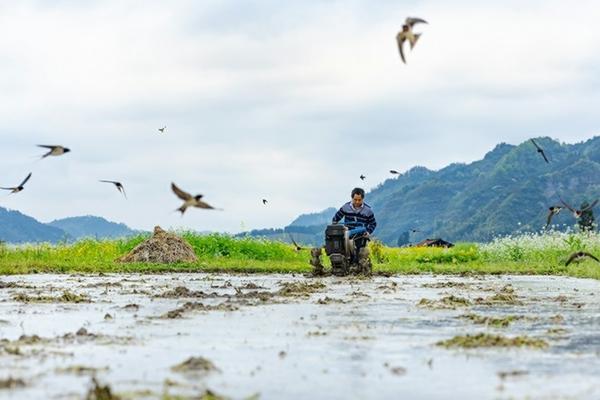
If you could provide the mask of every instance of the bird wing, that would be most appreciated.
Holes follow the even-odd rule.
[[[119,182],[108,180],[99,180],[99,182],[107,183],[111,183],[117,185]]]
[[[549,161],[546,155],[545,154],[544,150],[540,150],[541,153],[546,163],[549,163]]]
[[[428,24],[428,22],[423,19],[419,18],[408,17],[405,21],[405,24],[410,26],[412,28],[415,24],[419,23],[423,23]]]
[[[547,223],[545,228],[547,228],[549,226],[554,215],[554,213],[551,209],[547,217]]]
[[[406,39],[406,36],[402,33],[404,32],[401,32],[397,34],[396,38],[400,55],[402,61],[406,64],[406,62],[403,50],[403,44]]]
[[[567,266],[574,260],[578,257],[578,253],[573,253],[568,259],[565,264],[565,266]]]
[[[207,203],[200,200],[198,200],[195,206],[199,208],[208,209],[214,209],[216,208],[212,206]]]
[[[30,178],[32,175],[31,171],[28,175],[22,182],[19,186],[23,186]]]
[[[50,149],[52,150],[53,149],[60,147],[59,145],[37,145],[38,147]]]
[[[15,188],[0,187],[0,189],[5,190],[14,190]]]
[[[189,200],[193,197],[190,194],[178,188],[173,182],[171,186],[173,192],[181,199],[185,201]]]
[[[598,262],[600,262],[600,259],[599,259],[595,256],[590,253],[586,252],[582,252],[582,254],[593,259],[594,260]]]
[[[301,248],[295,241],[291,234],[288,233],[289,236],[294,246],[299,249]]]
[[[561,197],[560,199],[561,201],[570,211],[574,212],[577,211],[563,200],[562,199]]]
[[[596,199],[592,204],[587,207],[581,210],[583,211],[587,211],[593,208],[598,204],[599,200],[600,199]]]
[[[529,140],[533,143],[537,150],[542,150],[534,140],[535,139],[531,139]]]

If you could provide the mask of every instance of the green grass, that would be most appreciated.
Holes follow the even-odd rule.
[[[181,234],[193,248],[199,259],[196,263],[170,264],[166,265],[141,263],[127,264],[115,263],[115,259],[127,253],[147,237],[141,236],[120,240],[83,240],[73,244],[49,245],[45,244],[10,247],[0,245],[0,274],[51,273],[79,273],[140,272],[144,273],[189,272],[303,273],[311,271],[308,251],[295,252],[290,244],[253,238],[235,238],[223,234],[201,235],[185,232]],[[590,261],[564,267],[564,261],[573,251],[584,250],[600,256],[600,235],[596,233],[580,234],[551,233],[542,235],[525,235],[500,239],[484,245],[462,243],[450,249],[428,248],[389,248],[376,241],[370,243],[375,273],[420,274],[424,273],[443,274],[520,274],[563,275],[586,278],[600,279],[600,264]]]

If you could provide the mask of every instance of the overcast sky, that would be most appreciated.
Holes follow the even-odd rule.
[[[533,136],[548,136],[572,144],[600,133],[600,1],[527,1],[398,1],[283,1],[277,0],[103,1],[0,1],[0,186],[13,186],[33,171],[25,190],[15,195],[0,194],[0,206],[21,211],[44,222],[75,215],[98,215],[142,230],[157,226],[235,232],[255,228],[284,226],[301,213],[313,212],[345,202],[352,187],[363,184],[367,190],[389,177],[388,169],[405,170],[419,164],[435,170],[453,162],[468,162],[479,159],[499,142],[519,143]],[[407,16],[424,17],[430,24],[414,27],[424,35],[402,65],[394,37]],[[168,188],[172,180],[188,192],[205,194],[205,200],[224,211],[189,210],[183,218],[173,211],[181,204]],[[35,161],[43,152],[35,144],[62,144],[73,150],[63,157]],[[97,179],[122,180],[129,200]],[[161,136],[157,128],[167,125],[167,133]]]

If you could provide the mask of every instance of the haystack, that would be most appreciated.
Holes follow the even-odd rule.
[[[141,243],[124,256],[120,257],[117,261],[126,263],[133,262],[160,263],[195,262],[197,258],[192,247],[184,240],[171,233],[166,232],[158,226],[155,226],[152,237]]]

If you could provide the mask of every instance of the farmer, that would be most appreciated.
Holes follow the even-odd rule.
[[[333,218],[332,222],[336,224],[344,218],[344,224],[349,230],[349,235],[350,239],[354,239],[356,249],[355,254],[356,256],[362,247],[365,247],[369,237],[373,232],[377,225],[374,214],[370,206],[364,202],[365,192],[362,188],[354,188],[351,193],[351,201],[344,204],[336,213]],[[357,261],[355,256],[353,262]]]

